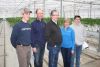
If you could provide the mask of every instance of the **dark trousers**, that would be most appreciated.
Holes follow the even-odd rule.
[[[69,48],[65,48],[61,47],[61,51],[63,59],[64,67],[71,67],[71,50],[73,49]]]
[[[32,54],[34,54],[34,67],[43,67],[43,60],[45,48],[45,46],[39,46],[38,43],[36,47],[37,51],[38,52]]]
[[[57,67],[58,60],[59,50],[60,52],[60,47],[56,46],[57,47],[49,47],[49,67]]]

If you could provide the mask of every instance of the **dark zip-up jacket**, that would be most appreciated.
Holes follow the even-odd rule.
[[[51,45],[47,45],[52,47],[56,45],[59,46],[60,46],[62,41],[61,31],[58,25],[56,24],[51,20],[47,23],[46,28],[46,32],[45,36],[46,34],[46,39],[48,43],[48,44],[52,44]]]
[[[37,43],[39,46],[45,46],[46,41],[45,34],[45,28],[46,24],[43,20],[41,21],[40,21],[36,19],[36,20],[31,23],[31,29],[32,27],[31,34],[32,47],[36,47]]]

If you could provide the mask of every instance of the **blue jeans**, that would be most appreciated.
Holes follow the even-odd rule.
[[[43,67],[43,59],[45,48],[45,46],[40,46],[37,44],[36,46],[37,52],[32,54],[34,54],[34,67]],[[42,44],[41,43],[41,45],[42,45]]]
[[[59,50],[60,52],[60,47],[56,46],[57,47],[49,47],[49,67],[57,67],[58,60]]]
[[[72,56],[71,62],[72,60],[71,65],[71,67],[75,67],[74,66],[74,58],[76,62],[75,63],[76,63],[76,67],[80,67],[80,57],[82,50],[82,45],[78,46],[76,46],[75,49],[75,54],[76,55]]]

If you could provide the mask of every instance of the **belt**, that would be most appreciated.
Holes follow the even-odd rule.
[[[17,45],[24,46],[30,46],[30,44],[19,44]]]

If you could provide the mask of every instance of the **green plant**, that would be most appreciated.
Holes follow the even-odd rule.
[[[96,25],[94,24],[100,25],[100,19],[96,19],[88,18],[84,18],[82,19],[81,20],[82,24],[91,25],[91,26]],[[7,18],[7,20],[10,24],[12,26],[16,24],[16,23],[21,21],[21,17],[12,18],[14,17],[10,18]],[[64,22],[64,18],[59,18],[58,23],[61,27],[62,26]],[[47,24],[48,21],[49,23],[50,17],[46,17],[48,18],[44,18],[44,20]],[[35,20],[34,16],[33,18],[32,16],[29,21],[30,23]],[[71,23],[73,20],[73,18],[71,18]]]

